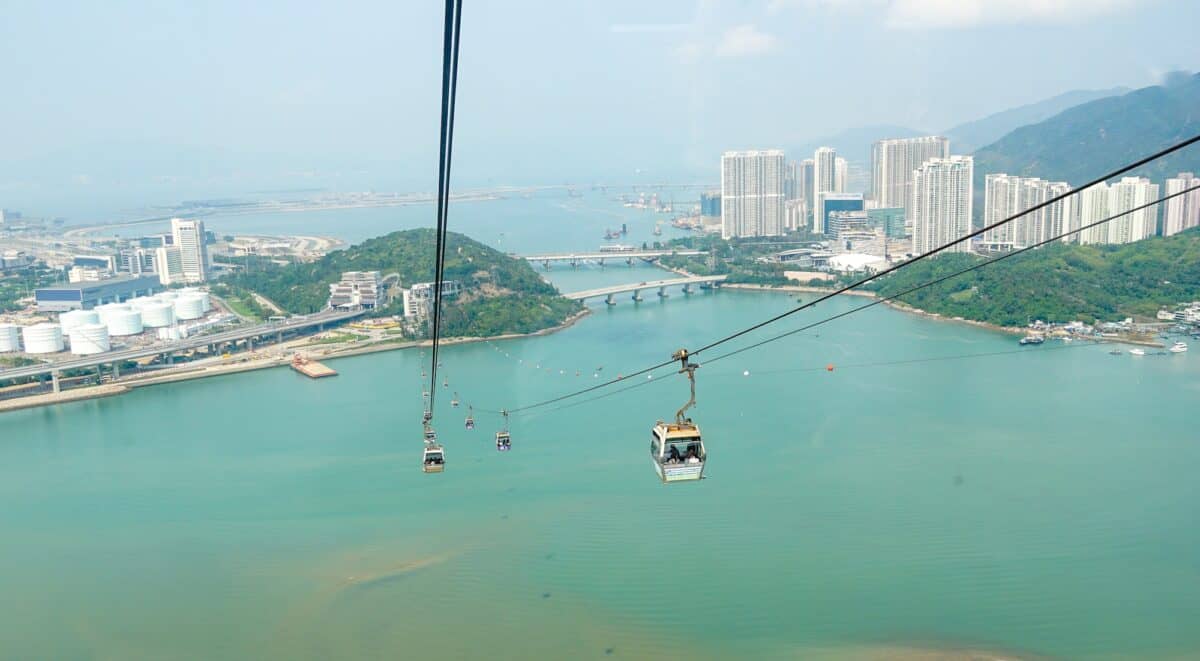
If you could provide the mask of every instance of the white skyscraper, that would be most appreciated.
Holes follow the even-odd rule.
[[[871,165],[872,171],[870,197],[878,208],[907,208],[911,198],[912,173],[930,158],[949,158],[949,142],[947,138],[939,136],[917,137],[919,138],[881,140],[873,144]]]
[[[1108,214],[1113,216],[1153,201],[1158,197],[1159,185],[1150,183],[1149,179],[1137,177],[1124,177],[1118,182],[1109,186]],[[1131,243],[1155,235],[1157,230],[1158,205],[1123,215],[1107,223],[1108,231],[1108,243],[1113,244]]]
[[[821,147],[814,152],[813,165],[812,192],[810,198],[811,202],[810,206],[815,207],[820,192],[836,192],[836,164],[837,158],[835,149],[828,147]]]
[[[951,156],[947,158],[929,159],[914,172],[909,212],[913,220],[913,254],[922,254],[946,245],[970,233],[971,227],[973,159],[969,156]],[[970,242],[963,242],[947,250],[953,252],[971,252]]]
[[[1159,186],[1144,178],[1126,177],[1111,185],[1100,183],[1079,193],[1079,213],[1076,227],[1085,226],[1151,202],[1158,197]],[[1122,244],[1140,240],[1155,235],[1157,226],[1157,206],[1125,214],[1098,226],[1080,232],[1079,242],[1085,244]]]
[[[984,226],[990,226],[1016,214],[1069,191],[1071,187],[1065,182],[1050,182],[1037,178],[1025,178],[1001,174],[987,174],[985,181]],[[1072,197],[1028,213],[983,234],[983,244],[993,250],[1009,250],[1025,248],[1068,230],[1070,225]]]
[[[205,243],[205,230],[203,221],[174,218],[171,222],[173,241],[173,246],[179,250],[182,267],[183,281],[189,283],[197,283],[206,281],[209,267],[207,247]]]
[[[784,155],[782,150],[727,151],[722,155],[721,168],[722,193],[721,204],[722,238],[782,235],[784,226]]]
[[[182,253],[179,248],[164,246],[156,249],[154,260],[155,271],[159,278],[161,284],[166,285],[186,282],[183,267]]]
[[[1177,233],[1200,225],[1200,190],[1193,191],[1168,200],[1164,206],[1163,236],[1170,236]],[[1190,172],[1181,172],[1174,178],[1165,179],[1165,195],[1169,195],[1200,186],[1200,181]]]
[[[846,192],[848,175],[848,164],[845,158],[840,157],[836,157],[834,163],[834,192],[842,193]]]

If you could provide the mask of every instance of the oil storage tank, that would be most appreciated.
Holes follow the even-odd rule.
[[[175,313],[173,303],[168,301],[157,301],[141,306],[141,312],[142,324],[147,327],[155,328],[168,326],[175,323]]]
[[[19,339],[20,333],[20,329],[17,325],[8,323],[0,323],[0,353],[15,352],[20,350],[20,343]]]
[[[71,353],[77,355],[91,355],[109,351],[111,347],[108,325],[99,323],[84,324],[73,327],[68,333]]]
[[[22,338],[26,353],[33,354],[53,353],[60,352],[64,349],[64,344],[62,330],[60,324],[46,323],[40,323],[35,325],[25,327],[22,332]]]
[[[102,317],[105,321],[110,336],[126,336],[139,334],[143,332],[143,325],[140,311],[126,308],[107,311]]]
[[[174,309],[176,317],[181,320],[188,320],[197,319],[203,317],[206,310],[204,304],[203,298],[197,293],[191,293],[182,295],[174,300]]]
[[[59,323],[63,331],[68,334],[74,328],[84,325],[101,323],[98,312],[94,310],[70,310],[59,315]]]

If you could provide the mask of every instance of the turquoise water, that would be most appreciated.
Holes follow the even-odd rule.
[[[447,450],[447,472],[426,476],[419,470],[420,353],[399,351],[336,360],[339,377],[315,382],[280,369],[144,389],[120,397],[0,415],[0,656],[15,658],[914,658],[927,649],[969,648],[1062,658],[1193,658],[1200,653],[1196,399],[1200,391],[1200,356],[1109,356],[1106,348],[1050,344],[1018,352],[1013,337],[906,315],[880,306],[770,346],[700,367],[696,416],[710,448],[709,480],[663,487],[647,459],[650,426],[686,400],[686,383],[666,370],[645,385],[573,406],[548,406],[513,417],[513,451],[494,452],[495,409],[530,403],[669,356],[795,303],[784,294],[728,291],[600,307],[573,328],[547,337],[447,347],[436,424]],[[552,272],[565,289],[659,272],[618,273],[612,269]],[[822,304],[779,330],[863,303],[848,297]],[[474,406],[479,428],[463,430],[463,410],[448,407],[452,390]]]

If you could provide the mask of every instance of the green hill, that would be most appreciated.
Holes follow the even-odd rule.
[[[443,309],[443,333],[450,336],[492,336],[507,333],[528,333],[557,325],[581,308],[580,304],[562,297],[554,287],[543,280],[525,260],[514,258],[460,234],[450,232],[448,238],[444,278],[461,282],[466,291],[456,299],[448,299]],[[385,277],[396,273],[403,287],[434,280],[435,233],[431,228],[400,231],[368,240],[347,249],[333,252],[314,262],[270,267],[232,275],[222,280],[229,288],[254,290],[293,313],[311,313],[324,308],[329,294],[329,284],[339,280],[342,272],[379,270]],[[378,315],[402,314],[398,296],[395,302],[376,311]]]
[[[1103,98],[1070,108],[1044,121],[1016,129],[994,143],[975,152],[974,173],[977,217],[982,214],[984,176],[992,172],[1067,181],[1076,187],[1106,172],[1200,133],[1200,75],[1177,74],[1166,85],[1144,88],[1123,95]],[[1193,146],[1150,164],[1133,173],[1158,181],[1182,171],[1200,171],[1200,147]]]
[[[952,151],[956,153],[969,153],[998,140],[1014,129],[1027,125],[1043,121],[1069,108],[1101,98],[1128,93],[1130,89],[1122,87],[1103,90],[1074,90],[1037,102],[1001,111],[973,121],[967,122],[946,130],[940,134],[949,138]]]
[[[1035,318],[1051,322],[1117,320],[1130,316],[1152,318],[1159,308],[1186,301],[1200,300],[1200,230],[1194,229],[1166,238],[1152,238],[1130,244],[1107,246],[1054,245],[1034,250],[905,296],[898,300],[926,311],[1007,326],[1023,326]],[[885,277],[872,287],[884,297],[967,267],[985,258],[968,254],[949,254],[921,261]]]

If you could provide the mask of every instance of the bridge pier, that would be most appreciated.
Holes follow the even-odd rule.
[[[113,380],[120,379],[120,361],[114,361],[112,364],[112,376]]]
[[[631,298],[634,302],[639,302],[644,300],[640,294],[640,290],[635,289]]]
[[[605,268],[605,260],[603,257],[599,258],[598,262],[601,268]]]
[[[633,267],[633,258],[631,257],[626,259],[627,266],[629,267]]]
[[[691,284],[689,283],[683,285],[682,292],[686,295],[690,295],[692,292]]]
[[[53,393],[61,393],[60,375],[59,371],[56,370],[51,372],[52,388]]]
[[[544,260],[543,262],[543,266],[544,270],[548,271],[551,270],[550,260]]]
[[[606,298],[606,304],[612,306],[616,305],[615,296],[614,294],[608,294]]]
[[[660,299],[664,299],[668,297],[668,295],[666,292],[666,286],[661,286],[658,290],[658,296]]]
[[[277,343],[282,343],[283,339],[282,341],[283,332],[282,330],[278,330],[276,334],[276,339]]]
[[[571,258],[570,264],[573,269],[578,268],[578,262],[575,258]]]

